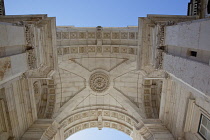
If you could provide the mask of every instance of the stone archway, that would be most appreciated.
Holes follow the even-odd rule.
[[[97,127],[100,129],[104,128],[102,127],[112,128],[123,132],[127,134],[127,135],[131,135],[131,134],[133,131],[134,126],[138,123],[136,119],[124,113],[118,111],[112,110],[105,110],[99,109],[97,110],[91,110],[79,112],[72,115],[68,117],[61,121],[61,123],[64,129],[64,137],[66,138],[73,134],[77,132],[85,129]]]
[[[149,73],[144,74],[140,71],[137,71],[138,57],[137,52],[138,46],[136,38],[132,36],[138,33],[138,27],[128,28],[123,28],[115,29],[105,28],[99,33],[104,35],[109,32],[113,35],[120,30],[125,31],[125,29],[130,33],[129,42],[125,42],[122,40],[116,40],[116,37],[112,42],[107,42],[105,38],[95,38],[95,42],[89,37],[84,40],[81,38],[77,38],[76,35],[81,33],[85,35],[98,33],[100,32],[94,28],[83,28],[59,27],[57,30],[57,40],[60,44],[57,49],[58,53],[58,72],[53,76],[56,86],[56,100],[55,109],[53,117],[62,127],[64,131],[64,137],[66,138],[75,133],[82,130],[95,127],[101,129],[104,127],[113,128],[123,132],[131,136],[135,140],[141,140],[154,139],[153,134],[157,135],[162,132],[169,134],[161,123],[162,122],[150,122],[158,118],[160,100],[157,93],[159,93],[161,85],[157,86],[160,82],[155,79],[155,80],[145,80]],[[66,41],[73,42],[78,42],[75,44],[65,44]],[[156,74],[150,74],[150,79],[156,77]],[[153,72],[150,68],[149,72]]]

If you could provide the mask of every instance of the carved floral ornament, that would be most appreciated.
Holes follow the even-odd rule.
[[[25,33],[26,43],[26,47],[29,47],[26,49],[30,48],[33,48],[34,46],[34,40],[33,42],[34,38],[33,25],[27,24],[25,26]]]
[[[107,90],[110,84],[109,77],[108,75],[103,72],[97,72],[93,73],[90,77],[89,82],[90,88],[94,91],[98,93],[101,93]]]
[[[30,69],[36,69],[37,67],[36,63],[37,63],[35,51],[34,49],[26,51],[28,52],[28,64]]]

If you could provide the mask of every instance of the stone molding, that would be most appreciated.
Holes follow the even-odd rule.
[[[57,50],[57,52],[58,56],[70,54],[80,54],[97,53],[118,53],[127,54],[136,55],[137,51],[137,49],[138,48],[129,46],[111,45],[103,45],[99,46],[95,45],[78,45],[80,46],[63,47],[59,47]]]
[[[131,134],[133,126],[137,124],[137,121],[133,118],[129,116],[126,114],[116,111],[112,110],[108,110],[98,109],[99,110],[94,110],[84,111],[77,113],[66,118],[62,121],[61,120],[61,125],[64,129],[64,137],[66,138],[75,133],[81,130],[94,127],[99,127],[97,128],[102,129],[103,127],[107,127],[111,128],[116,129],[125,133],[129,135]]]
[[[30,70],[36,69],[37,67],[37,60],[36,56],[35,51],[34,49],[26,51],[29,53],[27,53],[28,55],[28,65]]]
[[[28,24],[24,23],[25,27],[25,35],[26,45],[27,49],[30,49],[35,47],[34,44],[34,25],[32,24]]]
[[[98,31],[98,29],[96,32],[92,31],[85,32],[83,31],[76,32],[74,31],[70,32],[66,31],[57,31],[56,36],[57,34],[57,40],[64,40],[71,39],[69,40],[82,39],[111,39],[118,40],[116,39],[120,40],[118,39],[127,40],[136,40],[138,37],[137,38],[138,32],[134,31],[130,32],[120,31],[110,31],[102,30]]]

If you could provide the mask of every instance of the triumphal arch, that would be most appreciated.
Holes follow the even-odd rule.
[[[116,129],[125,133],[135,140],[210,140],[210,134],[210,12],[210,0],[192,0],[188,5],[188,15],[147,15],[147,17],[139,17],[138,26],[118,27],[90,27],[56,26],[54,17],[49,17],[45,15],[5,15],[4,1],[0,0],[0,7],[0,129],[0,140],[64,140],[78,131],[94,127],[101,129],[105,127]]]

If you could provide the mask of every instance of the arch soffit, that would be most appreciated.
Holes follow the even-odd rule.
[[[90,93],[86,89],[82,91],[78,94],[68,101],[60,110],[60,111],[55,114],[54,115],[54,119],[55,117],[57,121],[60,122],[65,118],[68,116],[72,115],[70,114],[81,101],[82,103],[83,98],[89,96]],[[114,89],[112,90],[110,90],[110,94],[114,97],[121,103],[122,103],[123,107],[129,109],[129,112],[128,110],[126,111],[129,115],[134,117],[135,119],[139,121],[143,118],[145,118],[145,114],[139,110],[135,104],[134,104],[127,98],[122,94],[116,90]]]

